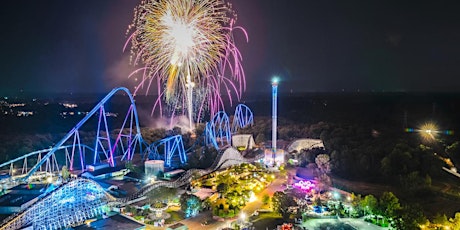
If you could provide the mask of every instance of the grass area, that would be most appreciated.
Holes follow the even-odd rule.
[[[328,223],[323,223],[319,225],[319,229],[332,229],[349,230],[356,230],[353,227],[345,223],[334,223],[336,224]]]
[[[269,218],[282,218],[281,215],[275,212],[262,212],[264,213],[259,213],[259,215],[250,217],[251,221],[251,222],[255,222],[261,220]]]
[[[168,224],[182,220],[185,218],[184,213],[182,211],[178,211],[167,209],[169,210],[165,211],[171,215],[170,218],[169,218],[165,220],[165,224]]]
[[[252,222],[255,229],[264,229],[268,228],[269,229],[273,229],[282,224],[288,222],[288,221],[283,219],[278,213],[273,212],[270,212],[266,213],[260,213],[256,218],[250,222]]]

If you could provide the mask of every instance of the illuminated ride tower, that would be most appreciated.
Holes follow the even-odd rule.
[[[195,83],[191,81],[190,73],[189,72],[186,79],[187,97],[187,101],[188,115],[190,132],[192,133],[192,137],[194,134],[193,113],[193,89],[195,85]]]
[[[276,164],[277,143],[277,94],[279,79],[275,76],[272,80],[272,129],[272,162],[274,167]]]

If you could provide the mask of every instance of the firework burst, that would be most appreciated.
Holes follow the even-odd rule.
[[[135,8],[133,22],[128,29],[129,37],[124,48],[131,44],[131,63],[140,67],[129,76],[142,75],[140,83],[136,88],[135,94],[141,89],[148,93],[152,85],[157,85],[158,95],[153,107],[152,114],[157,107],[162,114],[162,101],[166,103],[172,116],[179,108],[185,115],[185,110],[195,111],[193,117],[198,120],[207,109],[213,114],[224,107],[223,95],[228,96],[231,103],[233,97],[240,99],[242,93],[245,89],[245,78],[241,63],[242,57],[234,42],[233,33],[236,29],[241,30],[247,41],[247,33],[240,27],[234,26],[236,15],[232,9],[231,5],[222,0],[144,0]]]

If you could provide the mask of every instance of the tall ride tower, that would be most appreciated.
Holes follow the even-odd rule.
[[[191,79],[190,74],[188,74],[186,79],[187,95],[187,101],[188,115],[190,132],[191,132],[193,136],[194,133],[193,114],[193,89],[195,85],[195,84]]]
[[[277,94],[279,79],[276,77],[274,77],[271,82],[272,88],[272,155],[273,165],[275,166],[276,165],[275,158],[276,160],[277,144]]]

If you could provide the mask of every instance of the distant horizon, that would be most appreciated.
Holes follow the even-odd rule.
[[[413,93],[418,94],[422,93],[431,94],[460,94],[460,91],[440,91],[432,90],[434,91],[414,90],[363,90],[359,89],[351,90],[353,89],[333,90],[321,90],[291,91],[287,89],[282,89],[281,86],[278,90],[278,94],[286,95],[290,95],[292,94],[296,95],[300,94],[329,93],[358,93],[356,94],[363,93],[408,93],[412,94]],[[38,96],[47,95],[104,95],[108,93],[113,89],[118,87],[114,87],[115,88],[109,89],[105,92],[77,92],[55,91],[51,92],[39,91],[29,91],[19,90],[15,92],[0,92],[0,97],[7,97],[19,95],[40,95]],[[247,95],[256,95],[271,94],[271,87],[267,87],[267,90],[254,91],[250,92],[245,92],[241,95],[244,97]],[[150,96],[157,96],[157,94],[148,93],[148,94],[143,93],[139,93],[135,96],[139,97]],[[128,88],[128,90],[132,93],[133,90]],[[118,86],[123,87],[125,86]]]

